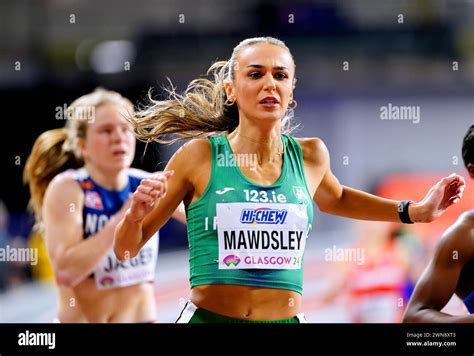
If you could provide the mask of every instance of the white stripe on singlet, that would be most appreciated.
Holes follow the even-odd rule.
[[[307,323],[306,317],[305,317],[304,313],[298,313],[297,315],[296,313],[296,318],[298,319],[300,324],[305,323]]]
[[[195,304],[188,300],[180,314],[176,321],[176,323],[189,323],[189,322],[198,308]]]

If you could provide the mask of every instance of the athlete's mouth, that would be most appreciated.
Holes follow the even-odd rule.
[[[115,157],[120,158],[125,156],[129,153],[126,152],[128,151],[124,149],[117,149],[113,151],[112,150],[112,155]]]
[[[258,102],[261,104],[266,105],[276,105],[280,103],[279,100],[274,97],[270,96],[268,97],[266,97]]]

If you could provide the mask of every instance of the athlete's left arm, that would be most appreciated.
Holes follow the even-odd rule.
[[[355,189],[341,185],[331,170],[329,152],[323,141],[317,137],[300,141],[302,147],[307,178],[316,179],[312,183],[316,186],[313,199],[322,212],[355,219],[379,221],[400,222],[398,210],[399,201],[383,198]],[[442,179],[433,186],[422,200],[409,205],[409,215],[411,220],[415,222],[430,222],[441,216],[447,208],[461,199],[465,185],[463,177],[454,174]]]

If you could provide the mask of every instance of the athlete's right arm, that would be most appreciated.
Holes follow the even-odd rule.
[[[455,225],[448,229],[436,249],[434,257],[418,281],[403,318],[403,322],[440,323],[474,323],[474,315],[460,316],[454,316],[441,312],[441,311],[455,292],[462,269],[466,262],[473,257],[471,251],[470,245],[472,241],[469,237],[471,226],[468,226],[460,219]]]
[[[82,215],[83,203],[83,193],[78,184],[71,175],[66,172],[55,177],[48,186],[45,194],[42,211],[45,232],[44,237],[49,256],[53,265],[57,282],[67,287],[74,287],[94,271],[98,264],[107,254],[113,244],[113,233],[117,222],[121,219],[129,204],[125,204],[119,212],[108,221],[100,231],[86,239],[83,238],[83,219]]]
[[[114,251],[118,259],[122,260],[132,258],[136,255],[154,233],[162,227],[169,219],[178,206],[182,202],[186,195],[194,189],[192,175],[197,173],[199,162],[199,154],[202,149],[202,143],[196,141],[202,140],[192,140],[180,148],[172,157],[162,173],[157,174],[153,177],[143,180],[133,195],[131,206],[122,220],[117,226],[115,233]]]

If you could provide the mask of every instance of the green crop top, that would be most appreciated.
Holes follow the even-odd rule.
[[[226,136],[210,137],[212,166],[210,180],[202,196],[186,208],[190,258],[190,277],[191,287],[208,284],[230,284],[292,290],[301,293],[303,277],[303,257],[306,240],[312,228],[313,212],[313,202],[305,179],[302,150],[298,142],[292,136],[282,135],[282,141],[284,149],[282,172],[278,180],[272,185],[264,186],[251,181],[240,171],[239,166],[246,165],[251,169],[253,162],[251,155],[233,155],[231,148]]]

